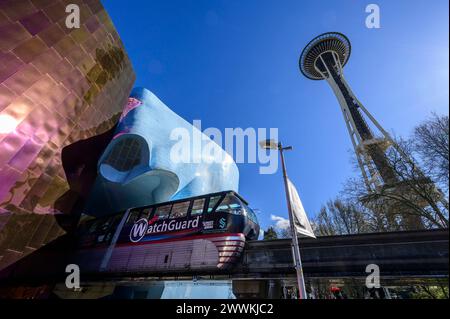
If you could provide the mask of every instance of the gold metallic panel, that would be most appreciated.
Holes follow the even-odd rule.
[[[47,46],[46,45],[41,39],[37,37],[33,37],[25,41],[18,46],[13,51],[16,55],[19,58],[23,61],[27,63],[30,62],[46,50]]]
[[[90,33],[84,25],[77,29],[76,29],[71,32],[71,36],[75,41],[77,43],[81,43],[88,39],[90,37]]]

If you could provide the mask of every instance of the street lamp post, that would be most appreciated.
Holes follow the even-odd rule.
[[[266,140],[260,142],[260,146],[265,149],[276,149],[280,152],[285,190],[288,212],[290,224],[291,238],[292,239],[291,243],[294,265],[296,272],[299,295],[299,299],[307,299],[302,263],[297,234],[295,227],[293,214],[291,202],[291,197],[289,187],[287,174],[283,151],[292,150],[292,146],[284,147],[282,146],[281,142],[277,142],[273,140]]]

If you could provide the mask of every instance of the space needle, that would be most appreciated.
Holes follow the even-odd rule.
[[[343,68],[349,60],[351,53],[351,44],[348,38],[340,32],[329,32],[320,35],[311,40],[302,51],[299,61],[299,67],[302,74],[307,78],[313,80],[326,80],[331,87],[338,100],[351,141],[356,154],[357,161],[362,173],[368,194],[379,194],[380,190],[413,197],[411,190],[405,181],[400,179],[394,168],[390,163],[387,154],[388,149],[392,147],[407,164],[412,162],[399,146],[375,119],[358,99],[352,91],[344,76]],[[421,228],[421,222],[419,217],[408,213],[404,214],[396,207],[390,214],[401,214],[403,218],[403,224],[410,229]],[[423,183],[432,184],[431,180],[423,177]],[[372,130],[373,126],[378,130],[377,134]]]

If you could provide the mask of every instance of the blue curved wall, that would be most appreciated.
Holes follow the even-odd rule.
[[[97,178],[87,205],[86,213],[96,215],[102,215],[119,211],[127,208],[152,204],[169,200],[189,197],[227,190],[238,191],[239,172],[236,165],[231,156],[205,135],[171,110],[151,92],[144,88],[135,88],[132,92],[117,127],[114,137],[99,160],[98,167],[99,174]],[[170,155],[174,148],[181,146],[188,150],[188,156],[182,161],[174,161]],[[209,152],[200,152],[193,148],[195,136],[200,136],[201,149],[209,148]],[[188,138],[175,137],[174,130],[181,130],[188,134]]]

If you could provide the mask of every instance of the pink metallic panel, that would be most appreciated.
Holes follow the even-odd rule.
[[[21,94],[38,80],[42,75],[37,68],[32,65],[33,64],[28,64],[13,75],[4,82],[4,85],[15,93],[17,94]]]
[[[130,92],[135,76],[130,62],[107,13],[103,9],[99,0],[73,0],[80,5],[82,27],[77,30],[66,28],[65,23],[67,0],[0,0],[0,215],[21,216],[8,219],[0,230],[0,270],[17,259],[61,235],[64,231],[52,215],[58,213],[70,214],[77,199],[77,192],[70,190],[68,176],[77,175],[66,174],[61,156],[64,148],[85,139],[89,139],[109,131],[115,124]],[[110,56],[119,52],[122,59],[117,63],[110,63]],[[6,252],[13,247],[20,253],[13,255]],[[92,154],[85,152],[78,155],[87,159]],[[14,237],[18,232],[26,232],[28,236]],[[45,219],[35,217],[44,213]]]
[[[7,52],[6,53],[0,52],[0,62],[1,60],[0,69],[0,82],[2,82],[19,70],[24,64],[18,57],[11,53]]]
[[[13,21],[16,21],[37,11],[36,7],[35,7],[31,1],[27,0],[17,1],[19,0],[5,0],[0,2],[0,10],[4,12],[9,19]]]
[[[0,42],[0,50],[5,52],[10,50],[14,48],[18,43],[27,39],[31,38],[31,35],[27,31],[20,23],[16,22],[15,23],[11,22],[7,22],[0,27],[0,35],[1,33]]]

